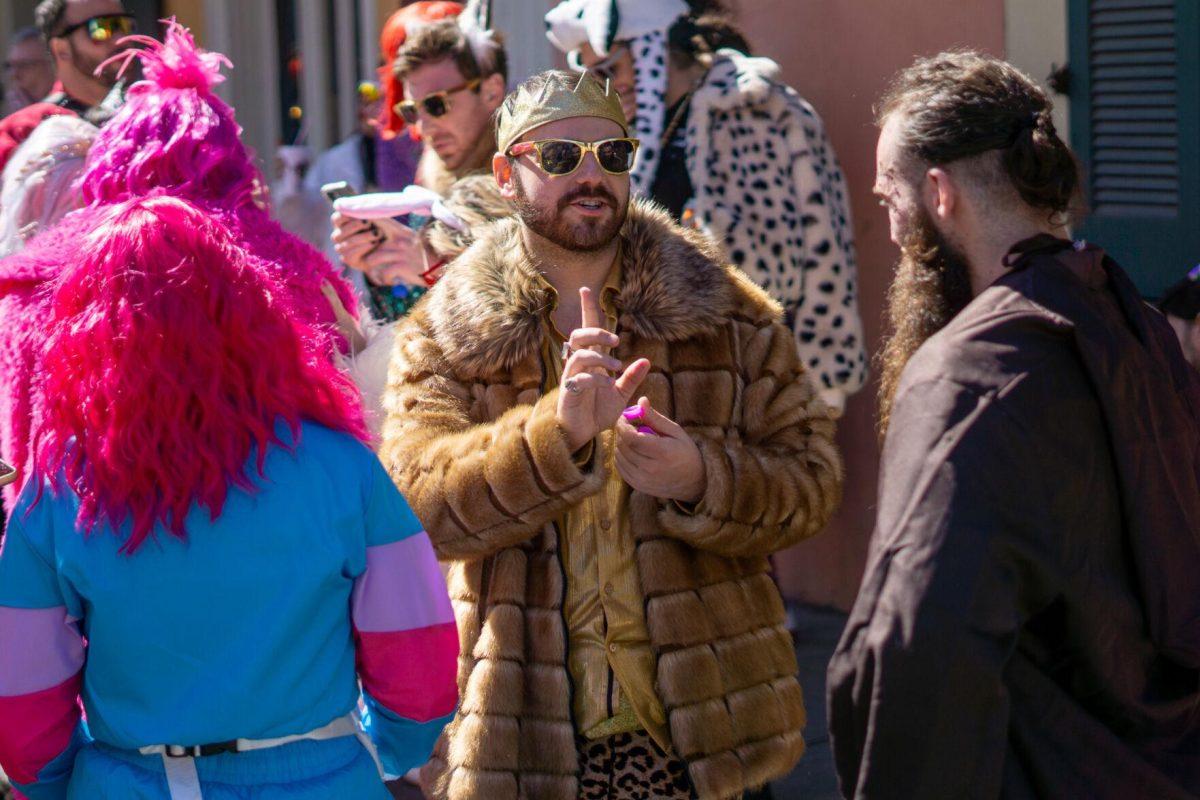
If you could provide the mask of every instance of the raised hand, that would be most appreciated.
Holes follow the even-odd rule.
[[[629,410],[617,424],[618,441],[615,458],[618,471],[624,481],[635,490],[654,497],[688,503],[698,502],[703,497],[707,484],[703,460],[696,444],[681,426],[653,409],[648,399],[642,396],[635,408]],[[648,433],[639,428],[650,428]]]
[[[603,312],[589,288],[580,288],[582,326],[571,333],[568,343],[571,353],[564,367],[556,417],[573,452],[581,448],[601,432],[612,428],[649,371],[651,363],[645,359],[638,359],[623,369],[620,361],[607,354],[619,344],[619,337],[603,327]]]

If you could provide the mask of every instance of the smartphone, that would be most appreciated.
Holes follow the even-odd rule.
[[[337,199],[358,194],[357,190],[348,181],[339,181],[323,184],[320,189],[321,193],[331,204]]]
[[[15,468],[2,460],[0,460],[0,486],[8,485],[16,480],[17,472]]]
[[[321,193],[331,205],[339,198],[353,196],[359,193],[348,181],[339,181],[323,184],[320,189]],[[367,222],[368,228],[375,235],[380,235],[379,228],[372,222]]]

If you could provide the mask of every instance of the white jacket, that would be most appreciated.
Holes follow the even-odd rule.
[[[778,81],[779,67],[769,59],[748,57],[733,50],[720,50],[702,85],[693,95],[687,130],[687,165],[694,191],[695,223],[725,245],[732,260],[782,304],[805,365],[825,401],[840,411],[847,395],[862,387],[868,372],[862,327],[857,305],[856,264],[851,217],[845,181],[819,115],[795,91]]]

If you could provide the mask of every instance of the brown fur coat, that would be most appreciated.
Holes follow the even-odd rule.
[[[694,435],[706,463],[708,491],[694,514],[635,491],[629,509],[652,647],[658,659],[656,687],[667,711],[674,750],[683,758],[701,799],[727,798],[789,772],[803,752],[804,707],[781,598],[768,573],[767,555],[820,531],[839,500],[841,471],[831,420],[803,376],[792,335],[779,324],[779,308],[698,233],[682,230],[653,206],[634,204],[624,230],[624,280],[617,302],[622,361],[645,355],[655,367],[639,391]],[[443,737],[424,776],[434,798],[575,800],[579,793],[563,608],[564,584],[555,524],[569,508],[605,485],[603,453],[578,468],[555,421],[557,390],[543,395],[539,347],[547,298],[523,252],[515,219],[498,222],[455,262],[398,333],[386,397],[383,461],[429,532],[441,558],[451,561],[450,587],[460,632],[460,710]]]

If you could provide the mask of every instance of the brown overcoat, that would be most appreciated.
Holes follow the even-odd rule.
[[[768,573],[767,555],[819,532],[840,499],[841,465],[833,440],[834,424],[803,376],[791,333],[779,323],[778,306],[736,269],[725,265],[718,247],[699,234],[679,228],[654,206],[634,204],[623,232],[623,282],[616,304],[623,362],[647,356],[654,368],[639,391],[691,433],[700,448],[707,472],[708,490],[693,514],[650,496],[632,492],[629,510],[652,647],[658,659],[656,686],[667,712],[672,741],[702,799],[729,798],[790,771],[803,752],[804,708],[781,598]],[[576,800],[578,771],[562,606],[564,586],[555,521],[605,484],[604,453],[577,467],[555,419],[557,389],[545,394],[539,350],[550,297],[523,251],[517,220],[499,221],[453,264],[400,330],[389,376],[382,460],[426,527],[442,559],[451,561],[450,588],[460,632],[460,710],[443,737],[423,778],[432,796],[454,800],[525,798]]]

